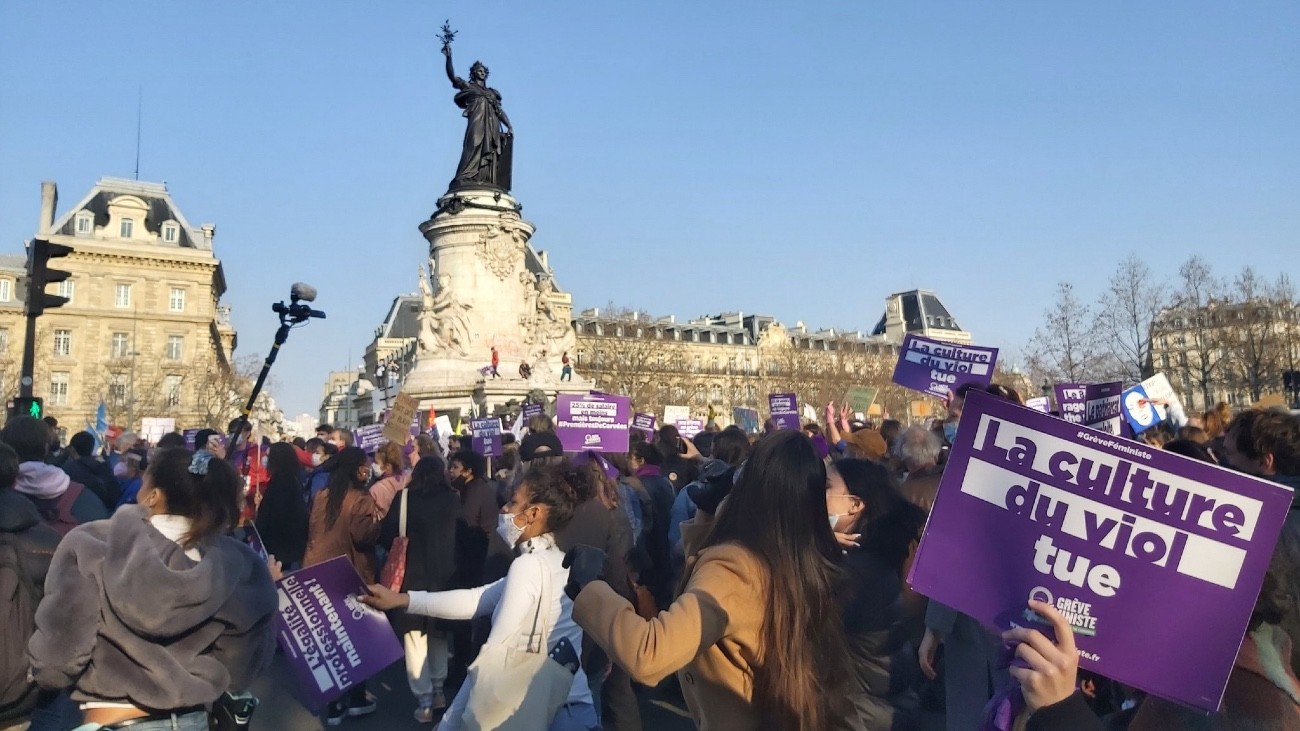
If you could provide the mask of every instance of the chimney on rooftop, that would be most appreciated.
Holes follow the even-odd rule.
[[[213,240],[215,233],[215,225],[211,224],[202,224],[201,229],[203,240],[203,248],[207,250],[212,250],[213,244]]]
[[[49,233],[54,223],[57,204],[57,187],[55,181],[43,181],[41,185],[41,206],[39,232],[42,236]]]

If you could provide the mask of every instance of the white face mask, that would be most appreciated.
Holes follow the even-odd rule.
[[[383,477],[383,471],[380,466],[376,464],[371,464],[371,474],[373,479],[379,479]]]
[[[499,521],[497,529],[497,533],[510,547],[514,547],[523,536],[524,529],[515,524],[515,514],[499,514]]]
[[[830,526],[833,532],[835,530],[838,523],[843,514],[829,514],[828,517]]]
[[[323,459],[323,455],[319,453],[313,453],[311,456],[311,461],[313,466],[318,466],[322,463]]]

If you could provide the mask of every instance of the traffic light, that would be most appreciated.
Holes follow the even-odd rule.
[[[49,260],[67,256],[73,252],[72,247],[54,243],[41,239],[34,239],[29,254],[27,273],[28,286],[27,297],[27,314],[32,317],[38,316],[48,309],[60,307],[69,301],[68,298],[45,293],[45,289],[48,284],[60,282],[68,279],[72,274],[65,270],[47,268]]]
[[[10,416],[28,416],[39,419],[44,416],[42,399],[37,397],[30,397],[18,396],[13,401],[13,405]]]

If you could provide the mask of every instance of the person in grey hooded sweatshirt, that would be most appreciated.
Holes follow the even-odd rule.
[[[226,535],[238,520],[241,482],[232,465],[209,454],[171,447],[155,454],[148,468],[137,505],[123,506],[110,519],[79,526],[64,538],[54,556],[29,648],[33,677],[45,689],[68,688],[85,713],[86,729],[111,728],[129,720],[132,731],[208,731],[207,706],[227,691],[244,691],[273,659],[276,593],[268,567],[243,543]]]
[[[71,479],[61,468],[45,463],[50,446],[51,434],[49,426],[40,419],[25,416],[11,419],[0,432],[0,440],[9,445],[17,454],[20,461],[18,478],[14,488],[34,503],[45,522],[61,533],[66,534],[80,524],[107,518],[110,514],[102,501],[93,493]]]

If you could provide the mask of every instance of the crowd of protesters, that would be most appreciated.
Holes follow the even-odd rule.
[[[1300,499],[1286,523],[1218,713],[1201,714],[1079,669],[1070,627],[1051,605],[1029,602],[1054,628],[1056,640],[1026,628],[997,635],[972,618],[914,592],[905,581],[944,473],[968,387],[951,396],[946,417],[926,427],[867,421],[847,407],[827,404],[823,422],[757,434],[713,425],[689,440],[669,425],[648,436],[634,429],[627,454],[565,453],[549,417],[536,415],[490,464],[457,435],[441,443],[426,435],[365,452],[349,431],[322,426],[313,439],[263,445],[243,431],[231,446],[216,432],[199,432],[192,450],[175,434],[150,447],[129,433],[103,446],[88,432],[61,446],[50,423],[15,417],[0,432],[0,597],[9,603],[0,612],[0,729],[207,729],[213,704],[243,695],[274,657],[275,580],[285,572],[344,556],[371,587],[363,602],[387,612],[404,648],[413,720],[447,730],[496,727],[506,719],[482,699],[502,684],[544,687],[555,702],[527,727],[558,730],[643,728],[638,699],[652,690],[681,696],[700,729],[1300,729],[1300,650],[1290,641],[1300,633]],[[1142,438],[1152,446],[1300,488],[1300,419],[1282,410],[1232,410],[1222,405],[1201,415],[1177,412]],[[378,703],[363,682],[325,709],[327,726],[376,712]],[[554,663],[515,678],[500,677],[517,653],[536,652],[539,632]],[[251,522],[272,558],[264,561],[230,533]],[[401,538],[404,564],[400,585],[378,583]],[[986,390],[1001,399],[1022,402],[1015,390],[994,384]]]

